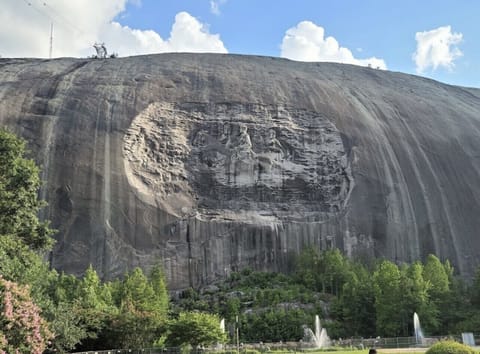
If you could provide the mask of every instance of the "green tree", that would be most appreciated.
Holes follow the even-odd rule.
[[[120,297],[123,302],[128,302],[138,310],[149,311],[160,317],[165,316],[168,309],[168,299],[163,272],[159,266],[153,268],[149,280],[140,268],[136,268],[131,272],[127,274],[122,283],[120,291]],[[120,302],[120,308],[122,305]]]
[[[32,288],[31,292],[36,300],[40,300],[43,292],[47,290],[48,284],[48,278],[55,274],[51,274],[48,266],[39,254],[33,251],[26,245],[13,235],[0,235],[0,273],[6,279],[14,281],[21,284],[29,284]],[[39,295],[37,299],[37,294]]]
[[[240,301],[237,297],[231,297],[226,300],[225,304],[225,308],[224,315],[226,320],[231,322],[240,314],[240,310],[241,306]]]
[[[340,295],[343,286],[351,277],[351,261],[346,257],[337,249],[327,250],[320,253],[312,248],[306,248],[297,258],[295,268],[295,276],[296,280],[310,289],[336,295]]]
[[[155,303],[154,307],[156,312],[161,316],[166,317],[169,307],[169,298],[164,271],[162,265],[156,264],[158,265],[154,265],[150,271],[149,278],[149,282],[154,292]]]
[[[463,298],[457,288],[454,293],[464,301],[464,305],[461,310],[456,312],[457,318],[455,330],[463,332],[469,331],[470,332],[476,332],[480,325],[480,267],[476,271],[472,284],[466,289]],[[451,301],[450,306],[458,309],[458,303]],[[450,310],[443,315],[450,315],[452,311]],[[469,309],[464,311],[463,308]]]
[[[59,306],[71,306],[72,316],[72,320],[68,323],[77,325],[75,328],[66,328],[71,331],[67,333],[62,326],[63,333],[83,335],[79,340],[82,344],[80,349],[97,349],[100,344],[103,340],[102,334],[109,328],[112,318],[118,315],[119,309],[115,306],[111,292],[111,287],[109,283],[102,283],[93,267],[90,265],[86,270],[84,276],[75,285],[68,277],[64,277],[63,281],[66,288],[66,292],[70,294],[69,304],[59,302]]]
[[[423,329],[430,333],[438,326],[438,312],[436,307],[430,300],[430,295],[431,283],[423,278],[423,264],[416,262],[408,266],[406,265],[401,268],[401,288],[402,301],[399,309],[402,319],[402,326],[403,330],[401,335],[408,336],[414,334],[413,319],[413,313],[416,312],[422,320],[422,325]]]
[[[433,335],[438,334],[447,333],[447,329],[452,320],[448,314],[451,311],[452,305],[450,298],[452,292],[451,283],[453,270],[447,261],[443,265],[435,255],[429,255],[426,260],[423,270],[423,278],[430,283],[431,287],[429,291],[431,302],[431,306],[434,307],[438,314],[436,326],[430,328],[429,334]]]
[[[348,282],[344,284],[341,296],[339,300],[340,318],[337,318],[344,330],[343,336],[350,335],[367,337],[371,337],[376,334],[375,327],[376,314],[375,313],[374,301],[375,293],[371,273],[364,267],[360,264],[356,264],[354,273]]]
[[[319,267],[320,257],[318,253],[312,248],[306,248],[296,257],[295,268],[295,277],[297,282],[304,285],[311,290],[321,290],[321,283],[319,277]]]
[[[350,262],[337,248],[332,250],[328,250],[321,253],[319,263],[319,273],[322,285],[322,291],[335,295],[340,295],[343,285],[351,278],[352,274],[350,270]]]
[[[91,264],[87,269],[81,281],[79,282],[77,290],[76,298],[82,308],[87,309],[110,312],[114,307],[112,296],[108,284],[102,284],[100,279]]]
[[[67,302],[61,302],[51,310],[51,317],[49,323],[51,329],[55,335],[52,341],[52,349],[57,352],[62,353],[73,349],[83,341],[88,338],[96,337],[96,332],[89,331],[89,327],[85,323],[85,319],[82,313],[75,304]]]
[[[52,231],[49,227],[47,222],[41,222],[37,216],[40,209],[44,206],[43,202],[38,199],[38,190],[41,184],[39,176],[39,170],[32,159],[26,158],[26,153],[25,142],[6,130],[0,129],[0,236],[12,236],[20,240],[26,245],[34,250],[44,250],[50,248],[53,242],[51,237]]]
[[[475,273],[474,279],[472,283],[471,288],[470,294],[471,303],[476,309],[480,309],[480,268],[478,268]]]
[[[301,309],[294,309],[286,310],[282,308],[270,308],[261,312],[244,314],[240,316],[240,340],[250,342],[257,342],[264,341],[268,342],[289,341],[297,341],[303,338],[303,325],[309,324],[312,329],[314,326],[314,312],[308,313]]]
[[[375,305],[376,313],[376,325],[377,333],[382,336],[393,337],[402,335],[402,313],[398,308],[402,301],[401,276],[399,268],[392,262],[385,260],[380,262],[374,273]]]
[[[473,332],[477,331],[478,326],[472,328],[472,324],[480,317],[480,312],[477,316],[476,310],[471,303],[471,285],[467,285],[467,283],[460,278],[456,277],[451,277],[451,291],[447,294],[445,305],[441,313],[441,333],[456,333],[469,331]]]
[[[99,342],[105,347],[114,347],[137,348],[151,346],[165,331],[167,319],[168,305],[168,296],[163,272],[160,266],[155,266],[150,273],[150,277],[148,279],[140,268],[136,268],[132,271],[126,274],[123,280],[111,284],[110,287],[113,293],[111,297],[117,301],[116,305],[118,309],[118,313],[111,313],[102,332],[99,336]]]
[[[37,214],[44,203],[38,200],[37,196],[40,185],[39,170],[31,159],[26,158],[25,142],[6,131],[0,128],[0,273],[6,279],[14,281],[20,284],[31,284],[31,293],[37,303],[44,308],[42,302],[52,277],[48,265],[42,260],[42,251],[48,250],[53,242],[51,237],[52,231],[48,228],[48,223],[39,221]]]
[[[58,274],[55,280],[54,288],[51,296],[53,300],[56,304],[63,302],[70,302],[77,298],[79,293],[79,288],[81,280],[73,275],[68,275],[62,272],[63,273]]]
[[[225,343],[227,339],[226,335],[220,327],[220,320],[218,316],[212,314],[200,312],[181,312],[176,320],[172,320],[168,327],[169,331],[166,342],[169,346],[181,346],[189,344],[195,347],[200,345],[207,346],[216,343]]]
[[[118,314],[113,315],[99,338],[104,344],[109,344],[102,347],[105,349],[114,347],[131,348],[151,347],[156,339],[160,337],[164,331],[165,322],[161,321],[151,312],[137,308],[130,299],[126,299],[123,303]]]
[[[438,258],[434,255],[430,254],[427,258],[425,264],[423,268],[423,278],[431,284],[430,293],[433,300],[441,299],[445,294],[449,292],[450,288],[450,282],[449,275],[447,270],[449,267],[442,264]]]

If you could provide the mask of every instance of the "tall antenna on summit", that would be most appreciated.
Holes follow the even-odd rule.
[[[53,22],[51,22],[50,40],[49,53],[49,58],[52,59],[53,45]]]

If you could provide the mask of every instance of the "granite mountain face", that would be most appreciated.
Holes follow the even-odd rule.
[[[50,203],[44,214],[59,231],[51,260],[53,267],[80,275],[91,263],[104,278],[114,277],[135,266],[147,267],[162,261],[171,290],[204,285],[247,266],[259,270],[287,271],[293,256],[309,245],[319,249],[338,248],[350,256],[387,258],[397,262],[412,262],[433,253],[443,260],[448,258],[465,278],[471,277],[480,262],[480,216],[480,90],[451,86],[415,76],[341,64],[325,63],[303,63],[274,58],[213,54],[164,54],[103,60],[66,58],[53,60],[21,59],[0,59],[0,123],[27,139],[34,157],[42,167],[45,184],[40,195]]]

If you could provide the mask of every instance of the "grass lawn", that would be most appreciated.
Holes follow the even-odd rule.
[[[377,353],[380,354],[422,354],[429,348],[377,348]],[[316,351],[314,350],[310,351],[310,350],[305,353],[312,354],[368,354],[368,348],[363,350],[336,350],[330,351],[326,350],[320,350]]]

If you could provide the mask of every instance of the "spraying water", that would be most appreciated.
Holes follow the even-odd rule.
[[[304,325],[302,326],[304,333],[303,341],[309,345],[309,347],[313,346],[314,348],[318,349],[327,347],[331,345],[331,341],[327,334],[326,329],[321,327],[320,320],[318,314],[315,317],[314,332],[308,326]]]
[[[321,330],[322,330],[319,317],[317,314],[315,317],[315,337],[317,344],[318,347],[320,347],[319,343],[321,334]]]
[[[225,334],[225,320],[223,317],[220,322],[220,328],[223,334],[224,332]]]
[[[223,317],[220,321],[219,325],[220,327],[220,331],[221,329],[222,333],[225,333],[225,320]],[[217,350],[222,350],[224,347],[222,343],[217,343],[216,348],[217,346]]]
[[[421,328],[419,318],[416,312],[415,311],[413,316],[414,328],[414,333],[416,340],[416,344],[423,344],[424,340],[424,336]]]
[[[315,331],[312,335],[315,348],[324,348],[330,345],[330,338],[328,337],[326,329],[321,327],[321,325],[320,320],[318,315],[316,315],[315,318]],[[312,332],[310,329],[306,328],[306,330]]]

